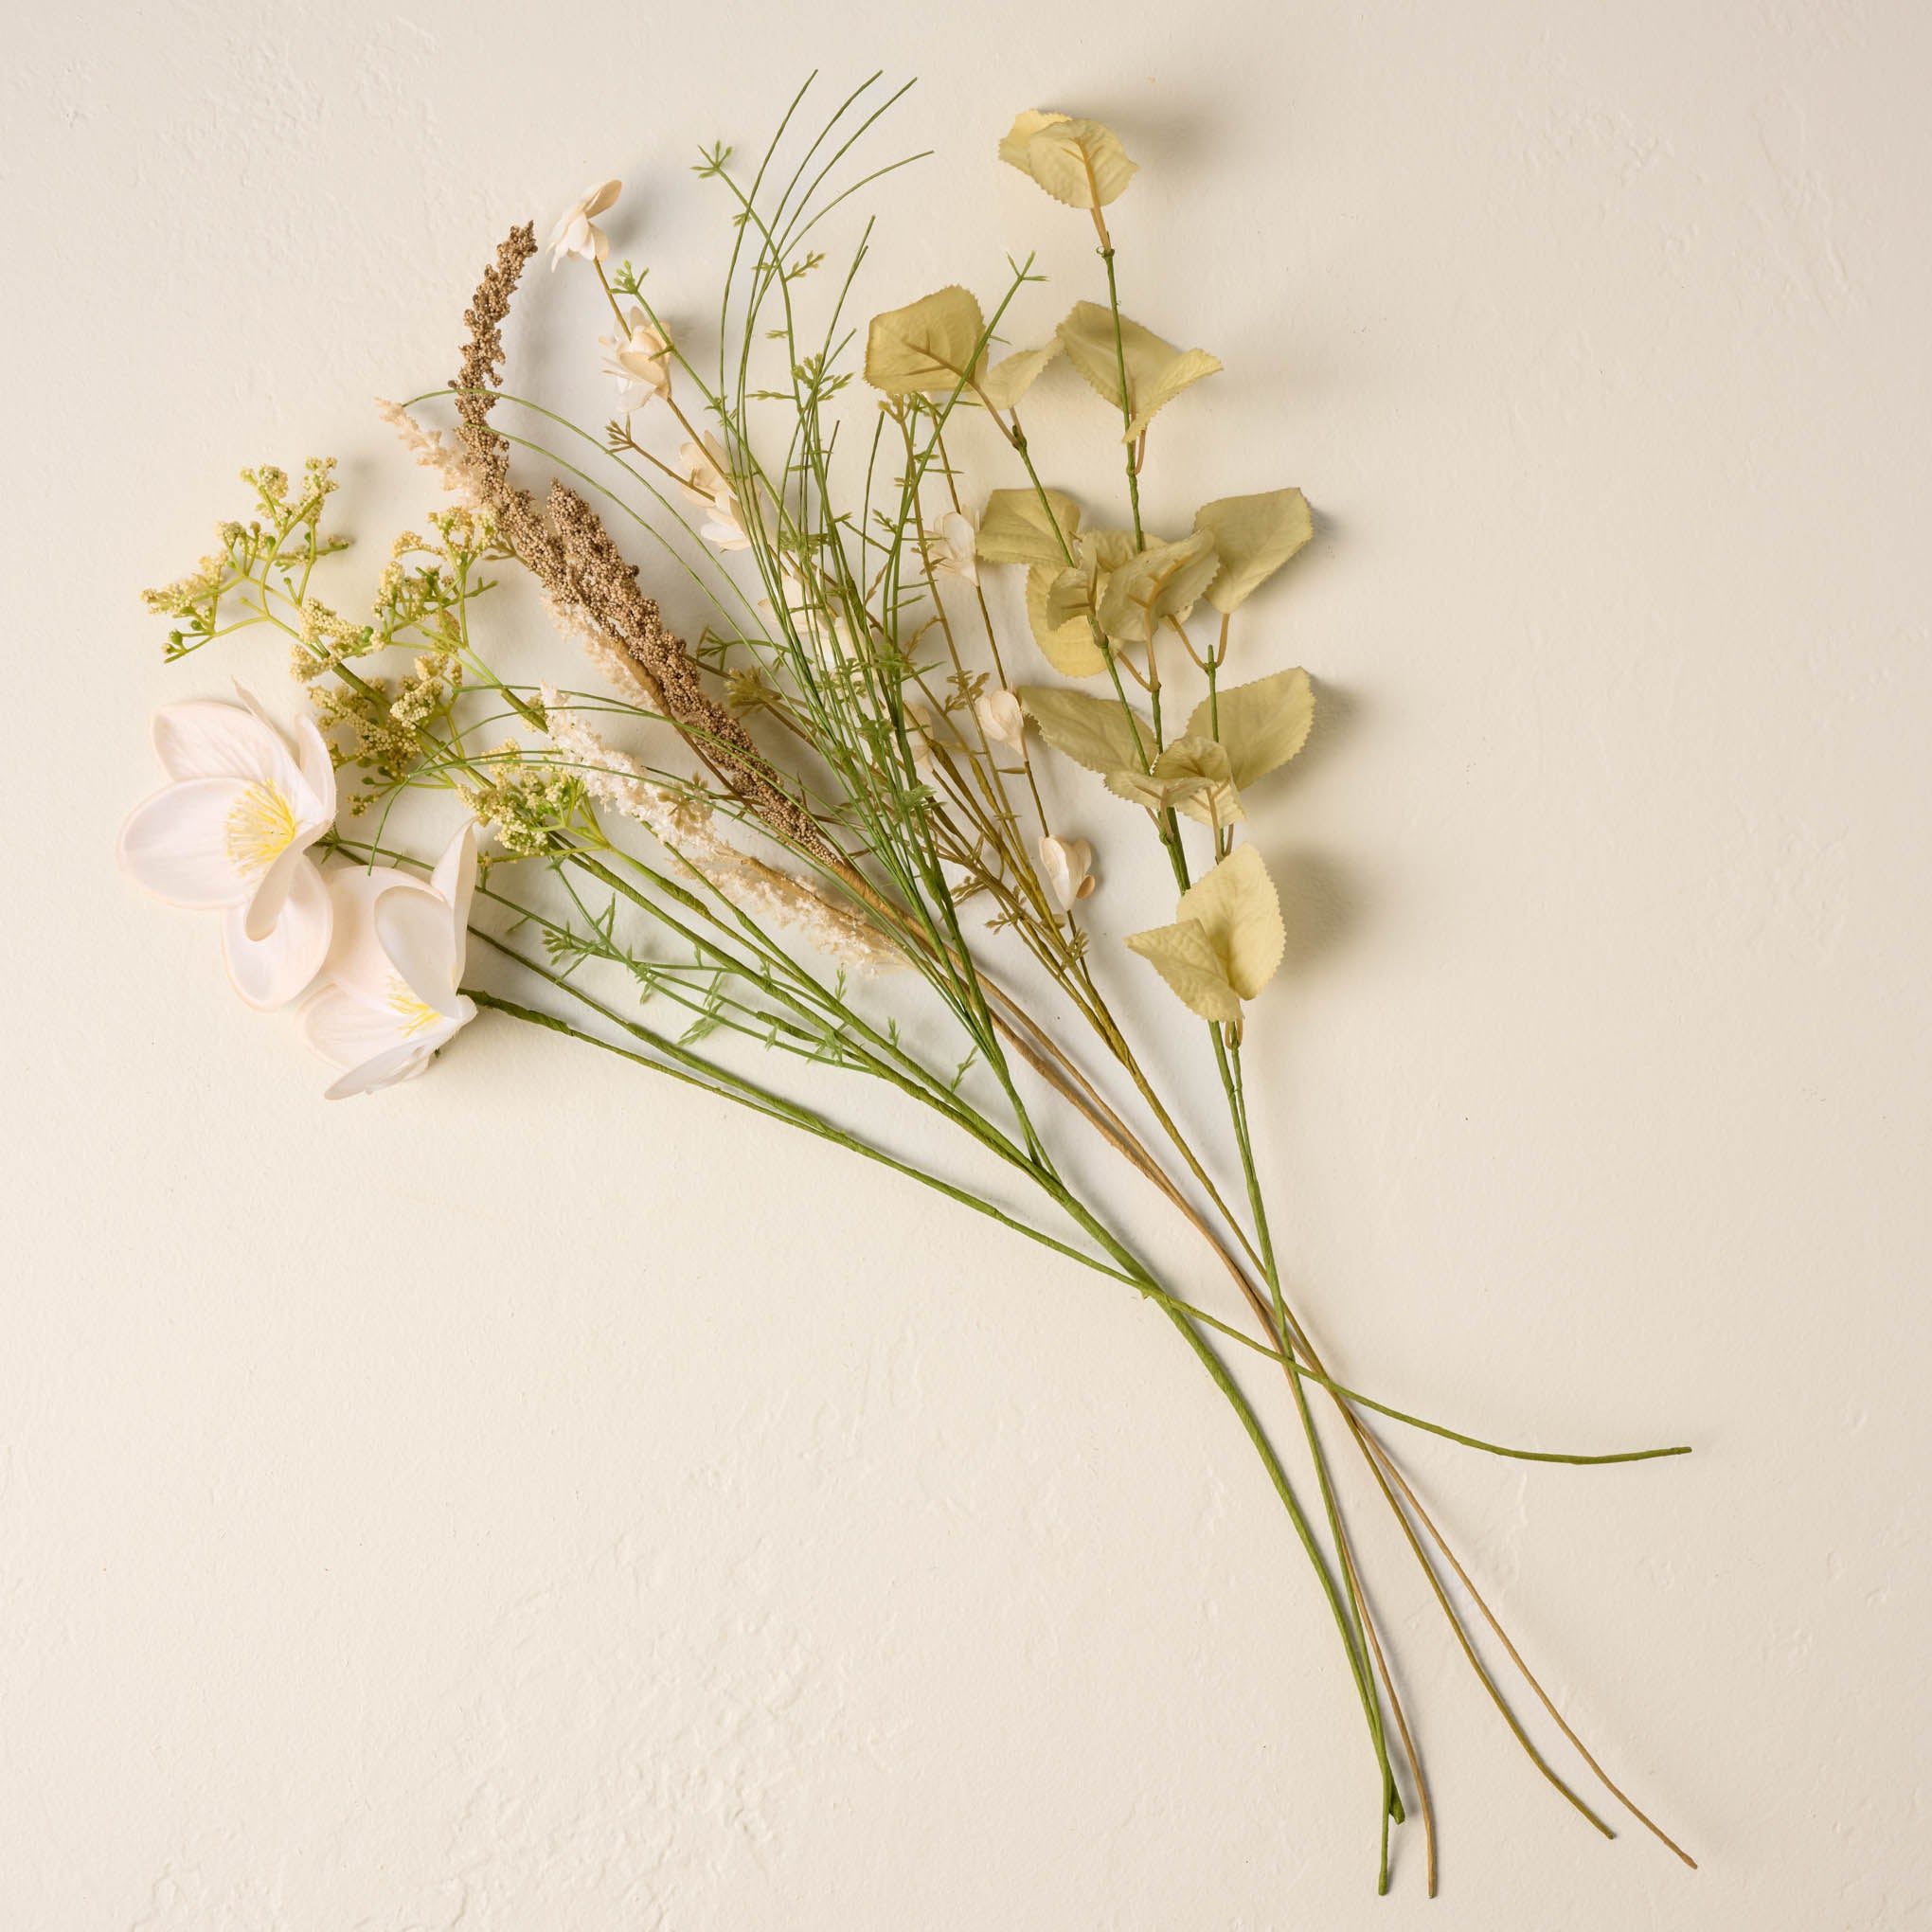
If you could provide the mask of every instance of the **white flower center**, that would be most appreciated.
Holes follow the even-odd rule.
[[[298,831],[293,802],[275,785],[258,781],[250,784],[230,810],[225,824],[225,851],[237,873],[245,879],[259,878],[294,841]]]
[[[398,1018],[400,1032],[406,1038],[413,1037],[439,1024],[445,1016],[419,997],[401,976],[392,975],[388,982],[386,1007]]]

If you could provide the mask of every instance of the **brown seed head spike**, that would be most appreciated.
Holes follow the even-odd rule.
[[[778,783],[741,721],[705,689],[687,646],[663,624],[657,604],[638,587],[636,567],[626,562],[601,520],[584,500],[561,483],[553,483],[546,510],[510,477],[509,444],[487,424],[506,353],[500,333],[523,270],[536,250],[533,227],[528,224],[511,230],[479,283],[465,316],[469,331],[455,384],[462,442],[479,473],[484,495],[501,535],[563,612],[583,623],[624,658],[696,753],[782,841],[847,875],[850,868],[832,850],[808,813]]]
[[[811,816],[778,784],[741,721],[704,689],[696,664],[683,641],[663,623],[657,604],[638,587],[636,567],[626,561],[598,515],[581,496],[560,482],[552,482],[547,504],[549,524],[563,556],[573,598],[598,628],[611,637],[662,692],[665,709],[705,760],[784,841],[826,862],[832,856]]]

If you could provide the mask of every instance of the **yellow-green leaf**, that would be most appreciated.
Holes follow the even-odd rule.
[[[1122,440],[1137,439],[1159,409],[1189,386],[1222,368],[1219,359],[1200,349],[1180,350],[1136,322],[1121,316],[1118,345],[1113,312],[1094,303],[1081,301],[1059,326],[1056,332],[1073,365],[1097,392],[1128,414],[1131,419]],[[1127,375],[1124,401],[1121,386],[1122,362]]]
[[[1173,809],[1218,830],[1244,816],[1224,748],[1208,740],[1186,737],[1173,742],[1156,758],[1150,773],[1132,766],[1107,774],[1107,788],[1117,796],[1155,812]]]
[[[999,147],[999,157],[1026,173],[1056,199],[1078,209],[1108,206],[1123,192],[1137,170],[1112,131],[1097,121],[1037,111],[1023,111]]]
[[[1029,568],[1026,588],[1027,612],[1036,643],[1052,667],[1063,675],[1079,678],[1097,674],[1105,669],[1105,657],[1094,640],[1092,627],[1083,612],[1077,612],[1069,620],[1055,622],[1051,616],[1050,594],[1057,576],[1079,574],[1064,572],[1043,564]]]
[[[1285,949],[1285,934],[1278,897],[1261,856],[1251,844],[1239,846],[1182,896],[1176,912],[1179,921],[1198,921],[1233,991],[1243,1000],[1255,998],[1279,968]]]
[[[1226,750],[1235,785],[1242,790],[1295,756],[1306,742],[1314,719],[1315,698],[1307,673],[1298,667],[1218,692],[1212,707],[1207,699],[1197,706],[1187,725],[1189,736],[1215,739]]]
[[[1151,962],[1172,992],[1194,1012],[1208,1021],[1230,1023],[1241,1019],[1241,1004],[1203,925],[1192,919],[1125,937],[1125,945]]]
[[[1018,116],[1008,134],[998,144],[998,158],[1026,172],[1028,146],[1033,136],[1051,125],[1068,120],[1070,116],[1050,111],[1026,110]]]
[[[1058,336],[1041,348],[1011,353],[985,370],[979,381],[979,391],[986,402],[996,410],[1011,410],[1049,364],[1064,351]]]
[[[1077,622],[1087,628],[1091,640],[1091,627],[1095,615],[1100,576],[1092,562],[1083,556],[1080,562],[1052,575],[1046,593],[1045,610],[1048,621],[1056,626],[1065,626]]]
[[[1175,788],[1171,801],[1175,808],[1199,822],[1220,830],[1244,817],[1226,750],[1211,740],[1188,734],[1171,743],[1154,762],[1154,774]]]
[[[1118,700],[1050,688],[1020,688],[1016,693],[1046,742],[1076,762],[1103,775],[1118,769],[1138,767],[1144,749],[1151,749],[1154,742],[1151,722],[1138,712],[1132,715]]]
[[[1138,554],[1142,544],[1130,529],[1097,529],[1083,532],[1078,542],[1082,555],[1102,573],[1118,569]],[[1150,537],[1145,540],[1148,544],[1160,544],[1167,540]]]
[[[953,285],[907,306],[874,317],[869,326],[865,363],[867,382],[887,394],[951,392],[968,373],[977,375],[984,365],[984,322],[978,302],[969,291]]]
[[[1286,490],[1216,500],[1200,508],[1193,528],[1212,534],[1222,568],[1206,592],[1208,602],[1224,614],[1233,611],[1262,582],[1309,542],[1313,534],[1312,513],[1300,489]]]
[[[1032,489],[1004,489],[991,492],[975,540],[978,557],[993,563],[1049,564],[1064,569],[1082,518],[1080,509],[1071,497],[1051,489],[1045,491],[1046,505]]]
[[[1099,621],[1099,610],[1109,574],[1134,559],[1139,547],[1131,530],[1100,530],[1082,533],[1076,541],[1078,564],[1057,574],[1048,593],[1046,608],[1050,620],[1057,624],[1069,622],[1077,617],[1090,625]]]
[[[1145,642],[1155,625],[1171,615],[1183,621],[1219,567],[1211,535],[1199,532],[1176,543],[1154,543],[1108,573],[1099,595],[1098,617],[1103,630],[1112,637]]]
[[[1154,813],[1166,810],[1173,803],[1174,785],[1135,765],[1111,771],[1105,777],[1106,789],[1117,796]]]

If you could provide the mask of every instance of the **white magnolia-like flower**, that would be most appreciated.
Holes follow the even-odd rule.
[[[977,584],[976,530],[972,519],[962,511],[955,510],[944,513],[927,535],[927,558],[936,576],[954,576]]]
[[[334,931],[324,968],[324,984],[302,1009],[304,1037],[316,1051],[344,1070],[326,1092],[331,1100],[376,1090],[421,1074],[434,1053],[475,1015],[475,1007],[457,990],[465,965],[468,918],[476,874],[476,826],[468,820],[444,850],[428,881],[387,868],[341,867],[326,876],[334,913]]]
[[[683,487],[686,497],[707,511],[707,519],[699,531],[702,538],[724,552],[750,548],[750,540],[742,520],[735,492],[727,474],[727,457],[718,440],[707,432],[702,444],[691,440],[682,444],[680,453],[686,472]]]
[[[606,352],[605,372],[617,381],[620,408],[627,412],[643,409],[653,398],[669,399],[671,388],[670,342],[650,323],[641,308],[634,306],[625,318],[627,332],[623,337],[599,337],[599,343]]]
[[[138,884],[170,904],[222,912],[222,950],[231,982],[249,1006],[267,1011],[290,1002],[315,975],[331,944],[331,898],[307,848],[333,823],[336,800],[335,775],[327,746],[312,719],[300,718],[294,747],[247,691],[236,687],[242,703],[194,701],[165,707],[153,718],[153,744],[170,784],[133,812],[118,836],[119,864]]]
[[[1025,731],[1026,718],[1020,700],[1012,690],[1002,689],[983,693],[975,703],[975,715],[988,741],[1002,743],[1024,758],[1026,754]]]
[[[1078,901],[1084,899],[1094,890],[1097,883],[1092,874],[1092,848],[1088,841],[1077,838],[1064,840],[1049,835],[1041,838],[1039,848],[1044,877],[1051,896],[1063,910],[1070,911]]]
[[[605,259],[608,247],[607,237],[591,218],[613,206],[619,194],[622,183],[614,179],[593,188],[566,210],[559,222],[547,244],[552,256],[553,272],[566,256],[573,255],[599,262]]]

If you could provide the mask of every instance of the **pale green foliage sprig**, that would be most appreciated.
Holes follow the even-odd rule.
[[[353,618],[314,594],[312,580],[316,564],[350,547],[349,537],[323,528],[328,503],[336,489],[333,458],[313,458],[296,485],[274,465],[246,470],[241,475],[256,493],[257,516],[218,526],[221,548],[179,582],[143,593],[150,609],[188,618],[186,632],[170,633],[166,652],[170,660],[213,639],[261,624],[277,626],[290,638],[290,674],[309,689],[338,767],[358,775],[345,800],[350,814],[359,816],[420,778],[422,734],[450,723],[471,671],[469,630],[471,608],[496,584],[487,570],[509,558],[491,520],[466,506],[446,506],[430,512],[427,531],[403,530],[392,543],[366,617]],[[342,677],[349,666],[400,650],[411,653],[407,671]],[[530,700],[510,697],[511,708],[528,723]]]
[[[143,592],[143,600],[150,611],[184,620],[167,635],[166,654],[172,661],[224,635],[220,610],[224,598],[242,584],[276,581],[291,602],[299,605],[306,593],[309,576],[319,560],[348,546],[348,537],[320,531],[326,502],[336,488],[334,458],[317,458],[306,462],[299,483],[294,486],[285,471],[270,465],[241,472],[256,497],[255,512],[247,521],[230,520],[218,525],[218,548],[202,559],[195,570],[171,583]]]
[[[517,739],[506,739],[475,760],[487,775],[485,782],[458,784],[459,796],[476,818],[492,830],[507,853],[515,858],[538,858],[555,849],[557,832],[577,827],[585,794],[581,777],[545,758],[532,758]]]

